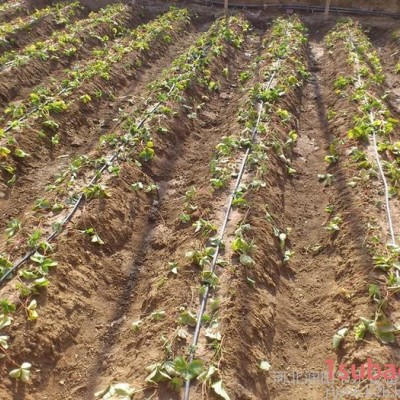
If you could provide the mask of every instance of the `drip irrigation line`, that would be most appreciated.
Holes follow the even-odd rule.
[[[387,216],[387,222],[391,240],[391,244],[394,246],[397,246],[392,216],[390,204],[389,187],[382,165],[381,159],[379,155],[375,129],[374,128],[372,134],[373,142],[374,154],[380,175],[384,188],[385,208]],[[357,53],[352,34],[350,32],[349,38],[352,48],[356,55],[357,74],[358,86],[361,87],[362,83],[361,76],[359,71],[360,67],[359,62],[359,57]],[[369,115],[370,124],[373,126],[375,121],[374,114],[370,110]],[[396,278],[399,279],[400,277],[400,273],[397,268],[395,271]],[[364,102],[367,103],[367,98],[364,92]]]
[[[376,160],[381,177],[384,185],[386,210],[387,210],[388,223],[391,239],[391,244],[396,246],[396,241],[392,219],[389,198],[389,190],[387,182],[382,166],[377,146],[376,134],[374,130],[372,135],[373,139],[374,151]],[[398,275],[400,271],[396,270],[396,275]]]
[[[45,240],[50,243],[54,239],[60,234],[67,223],[71,221],[72,218],[85,198],[83,191],[77,199],[73,207],[59,225],[59,229],[53,231]],[[127,144],[123,144],[111,157],[111,158],[102,165],[96,172],[85,188],[89,187],[97,182],[107,167],[112,166],[114,162],[118,157],[126,148]],[[35,252],[39,250],[39,247],[35,247],[14,264],[11,268],[0,277],[0,288],[4,285],[8,277],[12,274],[18,271],[21,266],[30,259],[30,258]],[[161,105],[164,101],[159,100],[153,107],[142,119],[135,127],[139,130],[150,117]],[[197,58],[198,60],[202,58],[212,45],[210,44],[202,47],[202,51]],[[167,93],[168,97],[177,85],[174,82]],[[144,104],[146,104],[153,94],[151,91],[150,94]],[[122,122],[120,121],[117,126]]]
[[[231,212],[234,199],[241,182],[244,173],[248,158],[251,152],[251,145],[247,149],[242,161],[241,165],[234,187],[229,198],[223,222],[221,227],[219,236],[211,264],[210,270],[211,274],[215,272],[219,255],[221,248],[221,243],[225,234]],[[210,291],[210,285],[206,285],[197,318],[189,359],[189,364],[193,361],[200,334],[202,320],[206,307]],[[261,120],[264,105],[264,101],[259,102],[259,108],[257,120],[252,132],[252,144],[255,143],[258,132],[258,127]],[[275,67],[268,83],[264,87],[265,90],[270,89],[275,77],[281,66],[282,58],[275,61]],[[191,381],[186,379],[184,394],[184,400],[189,400]],[[287,28],[286,26],[285,37],[287,34]]]

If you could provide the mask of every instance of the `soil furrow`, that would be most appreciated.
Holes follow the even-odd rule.
[[[331,354],[330,345],[332,334],[337,324],[337,312],[331,299],[337,297],[339,291],[335,278],[335,267],[340,260],[328,247],[335,246],[324,226],[327,221],[327,215],[323,210],[329,203],[329,195],[317,180],[317,175],[325,172],[324,156],[330,139],[326,121],[319,112],[321,97],[318,93],[319,77],[314,71],[309,82],[305,85],[299,125],[299,137],[295,152],[293,168],[299,173],[299,177],[286,184],[283,195],[284,207],[284,226],[292,228],[289,238],[295,253],[289,274],[281,276],[275,302],[276,308],[275,329],[271,363],[276,371],[272,377],[280,371],[290,374],[296,371],[320,371],[325,369],[324,359]],[[311,400],[324,398],[322,388],[312,389],[271,382],[271,398],[278,399],[294,398]],[[312,256],[313,248],[319,250],[313,250],[319,254]],[[322,50],[315,46],[314,52]]]

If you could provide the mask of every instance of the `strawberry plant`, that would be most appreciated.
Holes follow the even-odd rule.
[[[23,362],[20,367],[11,371],[10,371],[9,375],[11,378],[19,380],[23,382],[28,382],[30,378],[30,374],[31,364],[27,362]]]

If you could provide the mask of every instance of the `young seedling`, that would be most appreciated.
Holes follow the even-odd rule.
[[[208,221],[202,218],[199,218],[193,225],[195,228],[195,233],[202,232],[203,235],[207,237],[211,235],[212,233],[216,232],[218,228],[215,225]]]
[[[335,210],[335,206],[333,205],[327,205],[324,210],[326,212],[329,214],[332,214]]]
[[[111,197],[107,191],[105,186],[100,184],[93,184],[83,189],[84,194],[87,200],[91,200],[97,198],[102,199]]]
[[[333,142],[330,146],[330,154],[326,156],[325,157],[325,161],[329,164],[336,164],[339,159],[339,157],[336,150],[335,145]]]
[[[105,244],[104,243],[104,242],[97,233],[94,228],[88,228],[84,230],[79,231],[82,233],[87,235],[91,238],[91,242],[94,243],[101,245]]]
[[[332,345],[336,351],[339,347],[341,343],[347,334],[348,332],[348,328],[343,328],[339,330],[338,330],[333,337],[332,341]]]
[[[21,228],[21,223],[18,219],[14,218],[9,222],[8,222],[6,230],[5,230],[7,238],[9,239],[15,235]]]
[[[333,184],[334,180],[334,175],[329,173],[326,174],[318,174],[318,176],[317,176],[320,182],[321,180],[323,184],[325,185],[323,186],[330,186]]]
[[[188,311],[186,310],[181,313],[179,317],[179,323],[183,325],[191,326],[192,327],[196,326],[197,322],[197,319],[195,314],[190,311]]]
[[[330,221],[326,228],[329,232],[334,233],[340,231],[340,226],[342,225],[343,221],[341,217],[340,216],[336,216]]]
[[[27,362],[24,362],[20,367],[11,371],[10,370],[9,376],[14,379],[19,380],[25,383],[29,381],[30,375],[31,364]]]
[[[33,321],[34,321],[38,318],[37,307],[37,301],[34,299],[33,299],[26,308],[26,311],[28,320]]]
[[[201,250],[196,250],[190,251],[185,254],[186,257],[191,260],[191,262],[202,268],[210,264],[214,255],[215,251],[215,247],[206,247]]]

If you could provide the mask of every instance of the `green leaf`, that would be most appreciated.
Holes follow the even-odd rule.
[[[34,286],[37,287],[47,287],[49,284],[49,280],[44,277],[40,277],[42,278],[35,279],[33,283]]]
[[[150,314],[150,318],[151,318],[156,321],[158,321],[164,319],[166,315],[166,312],[164,311],[157,311]]]
[[[118,383],[114,385],[113,386],[116,394],[122,396],[126,396],[130,397],[134,394],[136,390],[133,388],[127,383]]]
[[[216,341],[220,342],[222,340],[222,336],[220,332],[211,332],[213,331],[209,328],[208,328],[205,333],[205,337],[209,340],[212,341]]]
[[[171,380],[171,376],[166,372],[164,364],[154,364],[148,368],[147,369],[151,371],[149,375],[146,377],[145,381],[149,383],[156,383],[168,380]]]
[[[250,286],[254,288],[255,286],[255,282],[256,284],[255,280],[251,279],[253,278],[248,277],[247,276],[246,281],[248,284]]]
[[[181,376],[185,378],[185,380],[190,380],[187,378],[188,372],[188,364],[186,360],[182,357],[178,357],[174,360],[173,365],[175,369]]]
[[[28,319],[31,321],[33,321],[37,319],[38,318],[38,314],[36,310],[37,308],[37,302],[35,299],[31,301],[27,308],[28,314]]]
[[[12,152],[7,148],[5,147],[1,147],[0,145],[0,157],[5,158]]]
[[[182,378],[178,377],[173,377],[171,381],[169,382],[169,386],[175,391],[179,393],[182,387],[183,387],[184,381]]]
[[[144,187],[143,183],[141,182],[137,182],[133,184],[131,184],[131,189],[134,191],[142,190]]]
[[[202,279],[202,283],[208,283],[212,289],[215,289],[219,284],[219,280],[218,276],[214,273],[210,271],[203,271],[201,274]]]
[[[355,327],[355,340],[358,341],[363,340],[366,332],[368,330],[366,325],[362,322],[360,322],[360,324]]]
[[[190,311],[185,311],[180,314],[179,322],[184,325],[192,326],[192,327],[196,326],[197,322],[197,319],[195,314],[194,314]]]
[[[189,368],[189,370],[191,379],[193,379],[200,375],[204,370],[204,365],[202,360],[194,360],[190,363]]]
[[[245,254],[241,254],[240,257],[240,263],[244,266],[249,267],[254,266],[255,262],[254,261],[250,256]]]
[[[210,365],[210,366],[208,369],[208,370],[203,371],[198,377],[199,380],[203,382],[208,382],[217,371],[217,369],[214,365]]]
[[[94,234],[93,234],[91,238],[91,242],[94,243],[101,245],[105,244],[104,243],[104,241],[98,236],[100,235]]]
[[[95,398],[99,398],[105,400],[116,399],[115,395],[121,400],[127,400],[133,398],[133,395],[138,391],[127,383],[118,383],[116,384],[112,384],[102,390],[97,392],[94,394]]]
[[[9,375],[11,378],[20,380],[26,383],[27,382],[29,381],[31,364],[27,362],[24,362],[21,366],[20,368],[10,371]]]
[[[15,304],[11,303],[9,300],[5,299],[0,301],[0,306],[2,310],[2,312],[6,315],[10,313],[15,312],[16,308]]]
[[[0,336],[0,345],[3,349],[7,349],[8,347],[8,342],[9,336]]]
[[[28,156],[29,156],[29,154],[24,152],[22,149],[19,148],[14,151],[15,156],[20,158],[24,158]]]
[[[44,262],[45,258],[46,257],[37,252],[35,252],[35,254],[30,257],[31,260],[39,264],[42,264]]]
[[[2,314],[1,316],[0,314],[0,331],[4,328],[10,326],[12,321],[12,318],[6,315]]]
[[[175,262],[168,262],[168,266],[170,270],[170,272],[176,275],[177,275],[178,271],[178,264]]]
[[[138,332],[140,329],[140,325],[144,322],[141,320],[137,320],[132,323],[131,327],[134,332]]]

